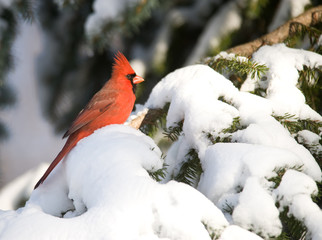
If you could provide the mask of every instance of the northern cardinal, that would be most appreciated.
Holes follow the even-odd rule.
[[[129,116],[133,108],[136,97],[135,96],[135,85],[145,80],[136,74],[123,54],[118,52],[115,58],[115,62],[113,66],[112,75],[108,82],[103,86],[101,90],[97,92],[85,107],[79,114],[63,137],[63,138],[68,137],[68,138],[64,146],[41,178],[37,183],[34,188],[35,189],[44,182],[44,181],[55,167],[71,150],[75,146],[79,140],[88,136],[98,129],[107,125],[114,124],[123,124]]]

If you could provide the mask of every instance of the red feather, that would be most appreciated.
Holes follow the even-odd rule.
[[[68,138],[63,148],[48,168],[44,174],[35,186],[35,190],[44,181],[55,167],[78,142],[81,139],[88,136],[98,129],[107,125],[114,124],[123,124],[129,116],[133,108],[135,100],[135,95],[133,90],[134,84],[144,81],[142,77],[137,76],[128,61],[122,53],[118,52],[115,58],[115,62],[113,66],[112,76],[102,88],[99,92],[97,92],[85,107],[79,114],[63,137],[68,137]]]

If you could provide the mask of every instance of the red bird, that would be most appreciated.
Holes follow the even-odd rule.
[[[63,137],[63,138],[68,137],[68,138],[63,148],[59,153],[41,178],[34,187],[35,190],[40,184],[42,184],[47,177],[55,167],[77,143],[80,140],[92,134],[96,130],[107,125],[114,124],[123,124],[128,118],[133,108],[136,98],[134,93],[135,91],[135,85],[145,80],[136,74],[123,54],[118,52],[115,58],[115,62],[113,66],[112,76],[102,88],[99,92],[97,92],[85,107],[79,114]]]

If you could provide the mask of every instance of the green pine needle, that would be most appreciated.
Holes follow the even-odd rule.
[[[290,25],[289,36],[284,42],[290,47],[294,47],[297,43],[303,40],[305,36],[309,36],[308,37],[310,41],[311,48],[313,48],[317,43],[322,32],[320,29],[311,26],[307,26],[301,23],[297,22],[292,22]]]
[[[163,133],[167,138],[173,142],[177,140],[178,140],[178,139],[182,132],[183,122],[184,121],[179,121],[181,122],[178,122],[176,126],[171,126],[168,128],[164,128],[164,132]]]
[[[305,66],[303,66],[303,70],[299,71],[299,75],[298,86],[304,95],[306,100],[307,104],[316,111],[318,112],[322,111],[321,101],[322,79],[322,68],[312,68]]]
[[[148,172],[151,178],[152,177],[155,181],[159,182],[163,180],[165,178],[168,165],[166,164],[164,164],[162,168],[155,171],[148,171]]]
[[[258,77],[256,78],[260,79],[268,70],[268,69],[265,65],[261,64],[258,63],[248,59],[244,60],[246,59],[240,60],[237,55],[236,57],[235,57],[231,59],[227,59],[223,57],[219,57],[207,58],[203,62],[208,65],[215,70],[221,73],[228,72],[237,74],[244,78],[249,74],[250,74],[252,78]]]
[[[288,214],[289,210],[287,207],[281,212],[280,211],[280,216],[279,216],[282,223],[283,229],[283,234],[276,239],[282,240],[287,239],[302,240],[306,239],[307,233],[307,229],[303,223],[304,222],[300,221],[293,216]]]
[[[300,119],[291,114],[287,113],[285,115],[281,116],[276,115],[272,115],[275,119],[281,123],[291,134],[297,133],[302,130],[308,130],[317,134],[320,134],[322,127],[322,122],[309,119]]]
[[[186,160],[182,165],[179,172],[174,178],[176,181],[185,183],[191,186],[196,186],[200,179],[200,177],[203,171],[197,151],[195,149],[191,149],[187,154],[186,156]]]

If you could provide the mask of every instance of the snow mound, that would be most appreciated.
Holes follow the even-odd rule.
[[[190,186],[172,181],[166,184],[157,183],[150,177],[147,171],[156,171],[162,167],[163,162],[159,148],[154,144],[153,140],[131,127],[119,125],[111,125],[98,130],[90,136],[80,141],[67,157],[41,186],[33,192],[25,207],[14,211],[1,211],[0,216],[0,231],[1,239],[27,239],[54,239],[206,239],[210,239],[210,234],[219,234],[228,224],[222,212],[210,201],[199,192]]]

